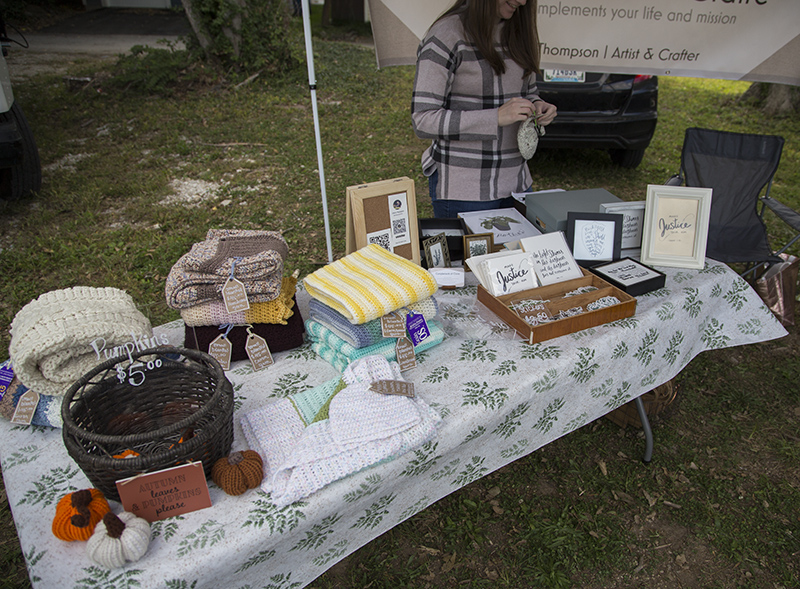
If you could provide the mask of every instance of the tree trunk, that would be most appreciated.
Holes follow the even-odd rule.
[[[758,82],[754,82],[742,96],[741,100],[748,101],[752,101],[761,106],[766,114],[770,116],[783,116],[791,114],[800,109],[800,94],[796,88],[788,85]]]
[[[211,59],[212,57],[210,49],[212,44],[211,39],[207,32],[204,28],[200,19],[195,11],[194,0],[182,0],[187,18],[198,41],[206,56],[206,58]]]
[[[323,9],[322,13],[321,24],[323,27],[331,25],[331,8],[333,0],[324,0]]]
[[[792,101],[791,90],[790,86],[781,84],[771,84],[765,102],[764,109],[766,113],[771,116],[791,113],[794,109]]]
[[[231,20],[231,27],[223,27],[223,31],[225,35],[231,43],[233,50],[233,56],[237,61],[241,55],[241,45],[242,41],[241,37],[242,23],[242,18],[247,16],[247,6],[245,0],[234,0],[234,3],[241,8],[241,13],[235,14]]]

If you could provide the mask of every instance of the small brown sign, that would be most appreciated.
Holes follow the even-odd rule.
[[[265,339],[253,333],[249,333],[245,348],[254,370],[257,371],[272,365],[274,361],[267,343]]]
[[[228,338],[223,334],[221,334],[210,343],[208,353],[217,360],[225,371],[230,370],[230,365],[232,349],[232,344]]]
[[[396,350],[396,356],[399,367],[401,371],[412,369],[417,366],[413,343],[406,337],[397,339]]]
[[[22,425],[30,425],[39,403],[40,398],[38,393],[32,390],[28,390],[21,397],[18,402],[14,413],[10,421],[15,424]]]
[[[231,277],[226,282],[222,290],[223,300],[228,313],[234,313],[248,310],[250,306],[245,286],[241,281]]]
[[[132,513],[150,522],[206,508],[212,505],[204,472],[202,462],[193,462],[155,472],[139,475],[115,482],[117,487],[124,510]]]
[[[405,321],[398,313],[394,312],[385,315],[381,317],[381,322],[382,336],[388,338],[401,338],[406,336]]]
[[[411,382],[400,380],[380,380],[372,383],[369,389],[380,394],[395,395],[399,395],[413,398],[415,397],[414,388],[414,384]]]

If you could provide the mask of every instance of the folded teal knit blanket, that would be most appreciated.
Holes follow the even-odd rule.
[[[396,360],[396,338],[384,338],[376,344],[362,348],[355,348],[322,324],[313,320],[306,320],[306,334],[311,339],[312,348],[319,356],[341,372],[353,361],[363,357],[376,354],[382,356],[390,361]],[[435,321],[427,321],[430,335],[414,348],[416,353],[427,350],[443,341],[445,335],[440,325]]]

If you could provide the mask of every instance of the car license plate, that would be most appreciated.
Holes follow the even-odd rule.
[[[581,83],[585,81],[585,72],[572,70],[563,70],[545,69],[543,72],[543,80],[546,82],[562,82]]]

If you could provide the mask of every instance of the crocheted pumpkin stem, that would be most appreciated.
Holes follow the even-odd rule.
[[[91,503],[92,497],[90,490],[86,489],[74,492],[71,496],[71,502],[72,506],[78,513],[69,518],[72,525],[78,528],[83,528],[89,525],[91,514],[89,510],[89,504]]]
[[[110,511],[103,517],[103,523],[105,524],[108,536],[115,539],[120,538],[126,526],[124,522],[115,514]]]
[[[228,457],[228,462],[230,465],[234,465],[238,464],[243,461],[244,457],[240,451],[232,452]]]

